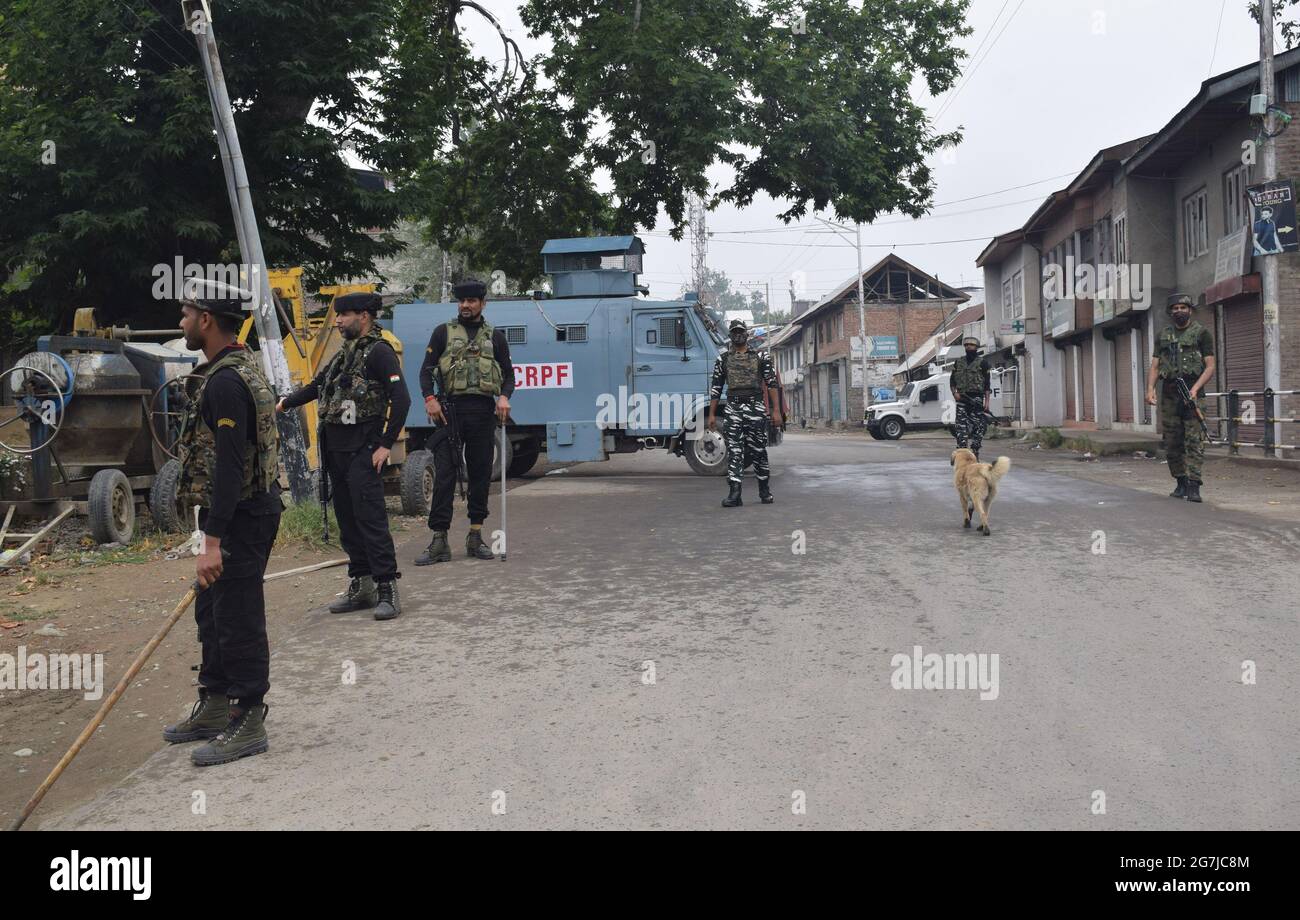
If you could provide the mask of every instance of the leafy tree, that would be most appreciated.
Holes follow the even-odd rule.
[[[877,0],[862,10],[842,0],[539,0],[521,0],[524,24],[549,50],[502,74],[497,49],[471,50],[458,32],[459,17],[481,14],[464,0],[212,0],[215,24],[268,262],[305,266],[307,286],[372,274],[404,245],[391,231],[404,216],[427,226],[430,240],[474,273],[503,272],[525,290],[540,273],[539,248],[550,237],[626,232],[654,225],[662,206],[680,238],[688,193],[708,192],[712,203],[749,204],[760,191],[786,203],[784,220],[829,207],[843,218],[868,222],[884,210],[919,216],[930,204],[934,183],[924,159],[959,134],[935,134],[910,92],[917,79],[939,94],[958,77],[967,0]],[[96,305],[105,320],[162,323],[175,307],[151,300],[152,266],[180,257],[188,263],[240,260],[195,43],[174,0],[7,0],[0,16],[0,337],[66,324],[75,306]],[[367,190],[354,182],[341,153],[346,149],[384,171],[396,191]],[[730,179],[711,190],[705,171],[720,164],[729,167]],[[789,27],[801,13],[807,28]]]
[[[194,34],[185,30],[176,0],[11,0],[0,20],[0,276],[10,282],[0,297],[7,334],[21,316],[64,328],[77,306],[95,305],[106,322],[131,317],[148,322],[174,321],[175,304],[155,302],[150,295],[155,264],[239,262],[239,253]],[[376,258],[399,248],[392,236],[364,231],[392,226],[400,212],[399,196],[358,187],[339,151],[364,141],[361,126],[371,115],[367,78],[356,76],[372,65],[390,40],[389,0],[355,0],[339,5],[322,0],[232,0],[211,5],[268,262],[306,265],[309,281],[333,280],[366,271]]]
[[[1273,9],[1275,22],[1281,33],[1284,46],[1288,48],[1300,45],[1300,0],[1274,0]],[[1249,5],[1250,14],[1257,24],[1260,20],[1260,6],[1257,0],[1253,0]]]

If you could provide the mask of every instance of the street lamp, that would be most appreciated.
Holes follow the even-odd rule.
[[[856,222],[853,228],[855,236],[853,242],[857,257],[857,277],[860,349],[859,359],[862,367],[861,382],[860,386],[864,413],[867,405],[867,385],[865,365],[866,351],[865,320],[864,291],[861,239],[861,224]],[[851,228],[817,216],[817,220],[829,227],[829,232],[833,232],[847,240],[846,232]]]

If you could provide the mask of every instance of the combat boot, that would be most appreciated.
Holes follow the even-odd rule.
[[[224,694],[211,694],[206,688],[200,687],[198,700],[192,709],[190,716],[182,722],[164,727],[164,740],[170,743],[179,743],[216,738],[230,720],[229,709],[229,702]]]
[[[762,504],[769,504],[774,502],[774,498],[771,492],[769,480],[762,479],[758,481],[759,496]]]
[[[742,484],[738,481],[730,481],[729,486],[730,490],[728,495],[721,503],[722,507],[735,507],[743,505],[742,496]]]
[[[495,555],[488,546],[483,542],[481,530],[470,530],[466,539],[466,549],[468,557],[486,560],[494,559]]]
[[[332,613],[338,614],[373,608],[378,601],[378,597],[374,580],[370,575],[352,579],[344,596],[340,599],[329,605],[328,610]]]
[[[1178,498],[1183,498],[1187,497],[1188,479],[1185,475],[1176,477],[1177,483],[1176,488],[1168,496]]]
[[[375,620],[389,620],[395,618],[401,613],[400,600],[395,580],[377,582],[378,603],[375,607],[373,616]]]
[[[1199,503],[1203,502],[1200,492],[1201,483],[1199,481],[1188,479],[1186,489],[1186,500],[1193,502]]]
[[[422,555],[415,560],[415,565],[424,566],[440,562],[449,561],[451,557],[451,552],[448,544],[446,531],[434,531],[432,540]]]
[[[206,766],[222,764],[245,757],[266,752],[268,748],[268,740],[264,725],[265,717],[270,708],[264,704],[251,707],[230,706],[230,721],[215,738],[192,752],[191,759],[194,766]]]

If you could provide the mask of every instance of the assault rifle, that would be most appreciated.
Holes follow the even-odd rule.
[[[325,423],[322,416],[318,423],[317,438],[318,466],[318,479],[319,497],[322,515],[322,539],[325,544],[329,542],[328,508],[331,497],[330,481],[328,477],[325,427]]]
[[[463,445],[456,420],[452,398],[444,394],[439,400],[446,423],[435,430],[426,447],[431,450],[436,448],[441,441],[446,440],[452,456],[452,462],[455,473],[456,487],[462,500],[466,500],[466,491],[463,465],[464,465]]]
[[[1000,419],[987,410],[980,401],[965,395],[959,397],[958,402],[967,409],[968,412],[983,417],[987,424],[997,427],[1000,423]]]
[[[1190,390],[1185,380],[1180,375],[1173,378],[1175,385],[1175,390],[1182,405],[1189,409],[1198,421],[1204,437],[1207,441],[1212,439],[1208,427],[1205,415],[1190,394]]]

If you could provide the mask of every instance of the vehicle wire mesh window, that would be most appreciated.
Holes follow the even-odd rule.
[[[663,347],[680,349],[689,346],[689,339],[685,334],[685,325],[679,317],[661,317],[658,321],[658,344]]]

